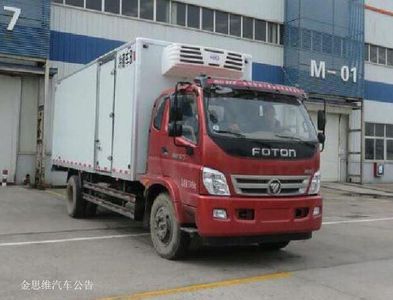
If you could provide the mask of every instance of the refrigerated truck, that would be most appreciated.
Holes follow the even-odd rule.
[[[57,83],[55,95],[53,146],[53,169],[67,171],[67,211],[72,218],[92,217],[100,206],[144,223],[150,229],[153,246],[161,257],[175,259],[183,256],[192,238],[197,237],[207,244],[229,245],[243,243],[254,243],[272,249],[284,248],[291,240],[309,239],[321,226],[322,212],[322,200],[319,193],[320,181],[320,143],[324,141],[324,133],[318,134],[303,104],[306,96],[304,91],[294,87],[251,81],[252,57],[234,51],[141,38],[137,38],[90,63]],[[323,113],[320,113],[319,130],[323,130],[324,123]]]

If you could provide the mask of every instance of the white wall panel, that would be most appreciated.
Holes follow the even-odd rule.
[[[392,124],[393,122],[393,104],[389,103],[380,102],[374,101],[364,101],[364,105],[365,119],[366,122],[383,123]]]
[[[365,12],[365,39],[366,43],[369,43],[383,46],[393,48],[393,36],[391,33],[391,29],[393,29],[393,17],[376,12],[366,9]],[[382,1],[367,1],[370,2],[383,2],[383,5],[379,4],[371,5],[379,8],[393,11],[393,1]]]
[[[384,66],[370,63],[365,63],[365,80],[367,80],[386,83],[389,84],[393,84],[393,67]]]

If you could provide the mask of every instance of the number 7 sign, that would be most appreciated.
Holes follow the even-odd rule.
[[[7,28],[8,31],[13,31],[14,28],[18,20],[21,13],[21,9],[16,7],[6,6],[4,6],[4,10],[7,11],[13,12],[13,15]]]

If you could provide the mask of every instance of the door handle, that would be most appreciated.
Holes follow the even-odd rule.
[[[169,153],[166,147],[161,147],[161,153],[166,156],[169,154]]]

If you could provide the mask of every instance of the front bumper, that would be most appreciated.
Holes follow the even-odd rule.
[[[307,195],[295,197],[271,198],[261,198],[219,197],[207,195],[206,196],[198,195],[195,219],[199,235],[203,237],[221,237],[252,236],[300,233],[310,233],[320,229],[322,221],[322,199],[320,195],[312,196]],[[227,220],[213,218],[213,209],[225,209],[227,213]],[[253,219],[245,219],[240,214],[245,211],[253,211]],[[320,215],[313,216],[314,207],[320,207]],[[299,215],[299,210],[304,213]]]

